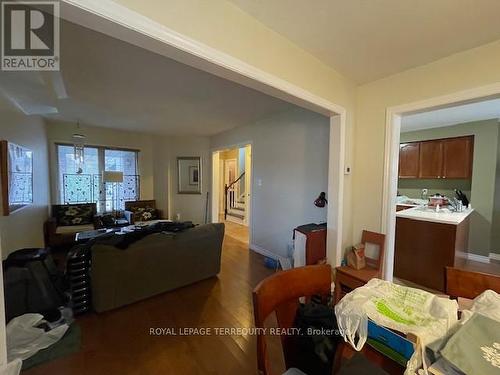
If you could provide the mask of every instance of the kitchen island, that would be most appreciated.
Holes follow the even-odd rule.
[[[425,287],[441,291],[445,291],[445,267],[455,265],[455,258],[467,251],[469,231],[469,218],[474,209],[467,209],[462,212],[454,212],[444,207],[438,212],[434,209],[421,205],[396,212],[396,236],[395,245],[394,276],[401,279],[407,280]]]

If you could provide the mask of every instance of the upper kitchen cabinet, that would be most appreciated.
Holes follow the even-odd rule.
[[[472,173],[474,139],[473,135],[465,137],[461,137],[404,143],[400,144],[399,165],[399,178],[405,178],[438,179],[471,179]]]
[[[434,140],[428,141],[420,142],[419,175],[420,178],[441,178],[443,169],[443,144],[441,140]]]
[[[443,140],[443,178],[450,178],[465,179],[473,177],[472,176],[473,146],[473,136],[468,137],[452,138]]]
[[[420,143],[416,142],[411,143],[405,143],[400,145],[399,162],[399,178],[417,178],[419,175],[419,163],[420,147]]]

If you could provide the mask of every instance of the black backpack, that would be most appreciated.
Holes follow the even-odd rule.
[[[3,263],[6,319],[8,321],[13,318],[28,313],[41,313],[47,320],[51,321],[58,318],[58,308],[66,302],[67,298],[64,293],[64,282],[62,273],[57,270],[52,258],[46,249],[32,248],[16,251],[10,254]]]
[[[332,371],[333,362],[337,346],[341,338],[333,308],[326,304],[313,300],[305,304],[300,304],[297,310],[294,326],[300,329],[300,335],[296,338],[299,351],[295,366],[307,374],[322,375],[330,375]]]

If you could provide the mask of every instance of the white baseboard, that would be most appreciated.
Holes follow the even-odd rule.
[[[498,262],[500,262],[500,254],[494,253],[490,253],[489,256],[490,260]]]
[[[249,246],[250,250],[251,250],[257,253],[275,260],[279,262],[283,270],[289,269],[292,268],[291,262],[288,258],[280,256],[274,253],[255,244],[250,244]]]
[[[470,260],[479,262],[484,263],[490,263],[490,257],[486,256],[479,255],[471,253],[457,252],[457,256]]]

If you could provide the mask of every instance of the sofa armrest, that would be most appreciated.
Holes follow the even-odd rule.
[[[129,223],[131,225],[135,224],[134,223],[134,216],[132,211],[128,211],[126,210],[123,212],[126,219]]]

